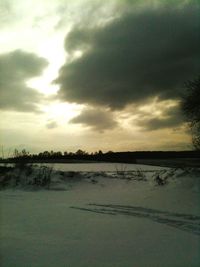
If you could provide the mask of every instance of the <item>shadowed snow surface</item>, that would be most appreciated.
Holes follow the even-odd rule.
[[[200,188],[200,178],[198,170],[191,171],[156,168],[154,170],[143,167],[144,175],[143,180],[139,173],[108,172],[104,173],[73,173],[73,176],[79,179],[68,179],[69,173],[61,174],[53,172],[53,180],[50,190],[36,190],[19,187],[6,189],[0,192],[1,200],[1,226],[0,230],[1,238],[1,267],[131,267],[193,267],[200,266],[200,206],[199,202]],[[153,179],[159,174],[164,180],[167,176],[167,183],[163,186],[158,186]]]

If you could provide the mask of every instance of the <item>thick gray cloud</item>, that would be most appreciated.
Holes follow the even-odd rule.
[[[143,129],[148,130],[155,130],[167,128],[176,128],[182,125],[184,122],[183,116],[181,112],[180,107],[179,105],[178,105],[167,108],[162,114],[162,117],[154,117],[156,116],[149,118],[150,117],[143,118],[141,117],[138,121],[138,125],[142,127]]]
[[[199,37],[200,27],[199,23],[200,11],[199,5],[194,5],[195,1],[186,1],[190,3],[182,6],[171,5],[143,8],[124,13],[120,18],[113,20],[108,24],[103,27],[86,28],[74,28],[68,36],[65,45],[67,52],[73,52],[80,49],[86,52],[81,57],[77,58],[63,66],[60,71],[59,76],[55,82],[61,85],[59,93],[60,98],[64,99],[71,102],[103,105],[115,109],[120,109],[131,103],[138,103],[152,97],[157,96],[161,99],[174,99],[179,98],[182,93],[183,85],[186,80],[194,78],[198,73],[200,69],[200,54]]]
[[[40,100],[41,94],[34,90],[26,86],[25,82],[29,79],[34,77],[40,75],[42,70],[47,64],[46,60],[35,55],[36,54],[28,53],[20,50],[16,50],[6,54],[0,54],[0,109],[8,110],[27,111],[37,111],[37,107],[36,105]]]
[[[117,126],[117,122],[115,121],[113,116],[111,112],[103,110],[91,108],[84,109],[81,114],[71,120],[70,122],[73,123],[81,124],[87,127],[91,127],[93,129],[101,132],[105,130],[111,129]]]

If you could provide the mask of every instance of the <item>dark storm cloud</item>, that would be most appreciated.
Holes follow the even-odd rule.
[[[66,50],[71,53],[79,49],[85,51],[83,56],[65,64],[60,71],[59,76],[55,82],[61,85],[59,93],[60,98],[71,102],[103,105],[115,109],[119,109],[123,108],[130,103],[139,103],[156,95],[161,99],[174,99],[179,98],[182,92],[184,82],[196,76],[200,69],[200,56],[199,35],[200,29],[199,22],[200,10],[199,6],[194,4],[194,1],[190,1],[190,4],[185,5],[180,8],[173,5],[163,7],[160,5],[153,8],[143,8],[133,12],[124,13],[121,17],[112,21],[104,27],[84,28],[74,28],[68,36],[65,43]]]
[[[71,120],[70,122],[73,123],[81,124],[87,127],[91,127],[92,129],[100,131],[100,132],[106,130],[111,129],[117,126],[117,122],[114,119],[112,113],[108,111],[91,108],[87,109],[84,109],[81,114]]]
[[[42,70],[47,64],[46,59],[40,58],[34,54],[25,52],[20,50],[16,50],[6,54],[0,54],[0,109],[9,110],[26,111],[37,111],[37,107],[36,104],[40,101],[41,95],[36,91],[26,86],[25,82],[29,79],[34,77],[40,75]]]
[[[165,128],[176,128],[180,126],[185,122],[181,113],[180,106],[178,105],[167,108],[164,112],[163,111],[162,117],[141,118],[140,119],[138,122],[138,125],[142,127],[143,129],[148,130],[157,130]]]

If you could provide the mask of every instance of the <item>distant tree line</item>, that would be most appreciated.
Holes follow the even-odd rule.
[[[100,150],[97,152],[91,153],[91,154],[87,152],[80,149],[79,149],[75,152],[71,152],[63,151],[65,152],[57,151],[52,151],[54,150],[48,151],[40,152],[37,154],[31,154],[27,151],[24,149],[20,151],[16,149],[15,148],[14,153],[12,158],[35,158],[42,159],[47,158],[51,159],[58,158],[86,158],[92,156],[102,155],[104,153]],[[114,152],[110,151],[106,153],[109,154],[113,153]]]
[[[48,151],[41,152],[37,154],[32,154],[28,152],[28,151],[24,149],[20,151],[15,148],[13,156],[6,159],[2,160],[2,162],[18,162],[23,161],[37,163],[41,162],[46,163],[54,163],[77,162],[84,161],[82,162],[95,161],[111,162],[128,163],[136,163],[138,159],[156,159],[179,158],[200,158],[200,151],[143,151],[129,152],[131,151],[125,152],[117,152],[109,151],[104,153],[100,150],[93,153],[89,153],[80,149],[75,152]]]

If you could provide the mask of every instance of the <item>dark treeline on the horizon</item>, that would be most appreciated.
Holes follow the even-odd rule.
[[[29,162],[58,162],[79,161],[98,161],[111,162],[132,163],[136,163],[138,159],[151,159],[184,158],[200,158],[200,151],[149,151],[117,152],[109,151],[104,153],[100,150],[97,152],[89,153],[80,149],[75,152],[47,151],[41,152],[37,154],[31,154],[24,149],[21,151],[15,150],[13,156],[5,158],[1,158],[1,161],[5,162],[14,162],[20,160],[26,160]]]

